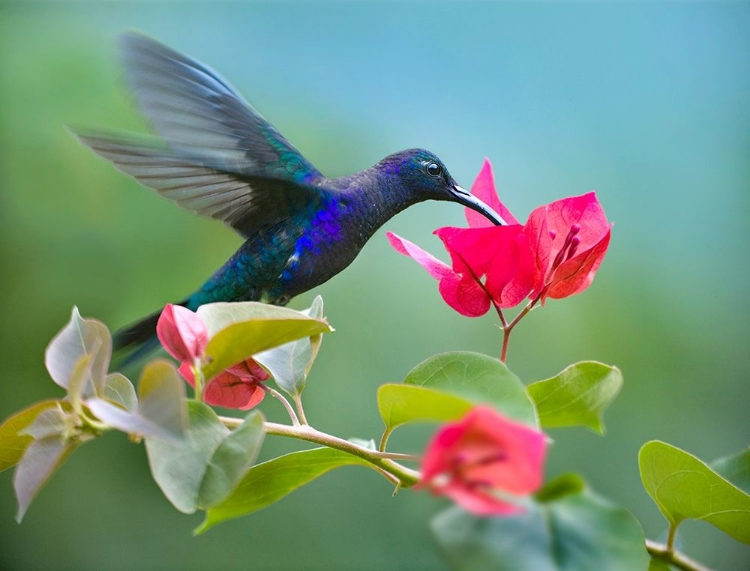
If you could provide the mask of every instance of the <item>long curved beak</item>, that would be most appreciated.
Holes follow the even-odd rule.
[[[483,215],[496,225],[507,225],[507,222],[491,208],[485,203],[473,195],[468,191],[456,184],[450,191],[455,200],[463,205],[476,211]]]

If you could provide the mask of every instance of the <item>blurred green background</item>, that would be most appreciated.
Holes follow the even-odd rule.
[[[623,368],[626,386],[606,417],[608,432],[603,438],[582,430],[556,431],[547,474],[580,469],[597,491],[632,510],[655,540],[665,524],[640,485],[635,456],[647,439],[663,439],[708,460],[747,447],[750,433],[750,328],[747,317],[750,180],[750,8],[747,3],[312,3],[6,3],[0,4],[0,335],[0,418],[41,398],[61,394],[43,369],[44,345],[67,320],[72,305],[116,328],[193,290],[236,249],[241,239],[217,222],[197,218],[139,186],[72,140],[63,124],[144,130],[146,124],[133,108],[116,61],[116,36],[122,30],[139,29],[209,64],[227,78],[323,172],[333,177],[366,168],[390,152],[419,145],[435,151],[464,185],[469,185],[486,155],[492,159],[501,196],[521,220],[536,205],[594,188],[615,226],[611,248],[592,288],[584,295],[550,304],[527,319],[514,336],[508,364],[526,381],[549,377],[576,359],[597,359]],[[72,569],[430,570],[443,568],[427,531],[428,518],[445,504],[424,494],[402,492],[397,498],[378,475],[352,467],[335,472],[249,518],[233,521],[195,539],[189,534],[202,518],[176,513],[150,479],[144,450],[111,434],[80,449],[40,495],[20,527],[15,522],[11,472],[0,475],[0,569]],[[344,436],[377,437],[382,429],[374,398],[378,384],[401,380],[411,367],[436,352],[462,348],[497,355],[501,340],[492,317],[471,320],[454,313],[440,300],[435,283],[415,264],[391,251],[381,230],[347,271],[291,305],[302,309],[320,292],[336,333],[327,337],[306,391],[308,417],[320,428]],[[706,526],[692,521],[681,528],[688,553],[719,569],[748,569],[750,550]],[[385,226],[439,254],[434,227],[463,223],[461,208],[446,203],[420,204]],[[403,430],[392,442],[404,449],[418,450],[427,429]],[[263,457],[291,449],[291,442],[268,438]],[[283,419],[276,402],[261,407],[273,419]]]

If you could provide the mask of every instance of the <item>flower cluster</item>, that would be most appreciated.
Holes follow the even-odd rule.
[[[472,194],[487,204],[506,221],[507,225],[495,226],[481,214],[466,208],[468,228],[442,227],[434,232],[442,241],[451,258],[451,264],[446,264],[414,244],[392,233],[388,233],[389,242],[399,252],[412,258],[439,282],[439,292],[448,305],[463,315],[477,318],[494,306],[500,315],[504,334],[501,361],[505,361],[510,333],[518,321],[538,302],[544,304],[547,298],[559,299],[580,293],[590,285],[609,245],[611,226],[593,192],[556,201],[533,210],[524,225],[500,201],[495,187],[491,164],[486,160],[471,189]],[[428,446],[422,464],[422,476],[418,486],[449,497],[466,509],[478,515],[506,515],[520,511],[517,498],[534,492],[541,485],[546,443],[543,433],[505,418],[490,407],[476,406],[460,421],[442,426]],[[528,299],[527,307],[511,322],[506,321],[502,311]]]
[[[157,324],[157,336],[167,352],[180,362],[179,372],[191,386],[195,386],[195,370],[200,367],[209,340],[206,325],[196,313],[182,306],[167,304],[162,312]],[[248,359],[229,368],[210,380],[203,393],[203,400],[208,404],[230,408],[245,410],[255,407],[264,399],[265,391],[261,383],[269,379],[270,375],[254,359]]]
[[[594,192],[562,199],[534,209],[525,224],[521,224],[498,198],[490,162],[486,160],[470,191],[490,206],[509,223],[504,226],[495,226],[480,214],[467,208],[466,215],[469,228],[443,227],[435,231],[450,254],[452,265],[446,264],[412,243],[392,233],[388,233],[389,242],[397,251],[414,259],[439,281],[439,290],[446,303],[461,314],[472,317],[482,316],[493,306],[499,309],[514,307],[528,297],[535,303],[550,298],[559,299],[583,292],[590,284],[609,246],[611,227]]]

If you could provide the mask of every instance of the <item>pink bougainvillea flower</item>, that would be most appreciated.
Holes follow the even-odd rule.
[[[266,381],[271,377],[254,359],[249,359],[229,368],[209,381],[204,391],[203,398],[207,404],[229,408],[247,410],[256,406],[264,399],[265,391],[261,383]],[[191,386],[195,386],[195,380],[190,362],[183,362],[179,369],[180,373]]]
[[[447,265],[412,243],[392,233],[387,234],[391,245],[402,254],[412,257],[440,282],[439,289],[444,300],[459,313],[473,317],[484,315],[493,304],[500,309],[516,306],[528,295],[532,300],[544,303],[547,298],[564,298],[584,291],[591,283],[606,253],[611,238],[611,227],[594,192],[559,200],[533,210],[525,225],[521,225],[499,199],[490,162],[486,159],[472,187],[471,193],[494,209],[508,225],[495,226],[482,215],[470,209],[465,210],[469,228],[440,228],[434,232],[443,242],[451,257],[452,266]]]
[[[567,297],[581,292],[589,286],[606,253],[611,238],[611,227],[593,191],[584,195],[562,199],[536,209],[532,212],[525,226],[525,232],[535,254],[540,279],[531,297],[541,296],[542,303],[548,297],[557,299]]]
[[[565,198],[535,209],[524,226],[524,231],[534,255],[539,280],[530,295],[532,299],[539,297],[543,304],[547,297],[562,298],[582,292],[592,283],[595,274],[604,257],[610,241],[611,227],[593,191],[581,196]],[[484,164],[472,187],[471,192],[490,206],[509,224],[517,223],[516,217],[499,201],[489,160],[485,159]],[[470,227],[490,227],[492,223],[476,212],[468,208],[464,210]]]
[[[543,467],[546,450],[546,442],[544,434],[534,429],[505,418],[492,408],[485,406],[477,406],[471,410],[459,421],[442,426],[429,443],[422,462],[422,477],[417,487],[427,488],[437,495],[446,495],[467,510],[478,515],[508,515],[522,511],[521,507],[512,501],[511,496],[519,497],[531,494],[539,488],[543,480]]]
[[[448,305],[463,315],[475,317],[485,314],[493,304],[499,308],[509,308],[521,303],[537,284],[538,274],[534,256],[523,227],[500,202],[495,190],[490,162],[486,161],[473,185],[471,192],[492,207],[509,225],[496,226],[480,214],[466,212],[470,228],[443,227],[434,232],[443,242],[451,257],[452,266],[447,265],[414,244],[390,232],[386,234],[392,246],[401,253],[411,257],[426,269],[434,278],[439,280],[439,291]]]
[[[197,314],[184,307],[167,303],[158,320],[156,330],[159,340],[167,352],[179,361],[187,361],[192,362],[201,357],[208,343],[208,334],[205,324]]]

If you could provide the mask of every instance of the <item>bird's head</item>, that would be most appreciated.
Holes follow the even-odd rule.
[[[497,225],[507,224],[493,209],[458,184],[452,177],[443,163],[434,153],[421,149],[410,149],[386,157],[378,166],[386,170],[389,175],[397,177],[416,201],[431,200],[451,201],[459,203],[480,213]]]

